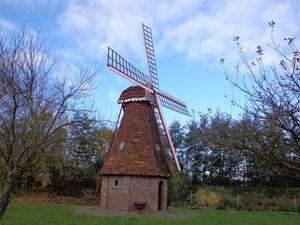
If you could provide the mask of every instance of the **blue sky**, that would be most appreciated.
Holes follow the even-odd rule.
[[[270,30],[268,24],[271,20],[275,20],[275,38],[279,44],[284,43],[282,38],[299,36],[300,12],[300,2],[296,0],[193,0],[186,1],[178,0],[85,0],[2,0],[0,10],[0,20],[2,24],[2,29],[8,32],[18,29],[26,23],[27,27],[34,32],[40,31],[40,35],[54,41],[53,49],[58,50],[63,49],[65,53],[63,61],[68,62],[75,67],[96,60],[104,65],[100,74],[95,78],[95,83],[99,85],[94,94],[95,107],[107,118],[114,121],[121,107],[116,102],[122,91],[133,84],[125,79],[109,70],[105,64],[108,45],[125,58],[132,64],[146,74],[148,74],[146,56],[143,41],[141,22],[152,28],[160,89],[187,103],[188,108],[197,112],[207,113],[209,108],[214,112],[219,108],[222,112],[226,112],[237,118],[240,111],[237,107],[232,105],[224,96],[242,101],[244,97],[226,81],[225,75],[219,62],[220,58],[225,58],[227,72],[231,73],[233,67],[239,63],[237,51],[233,37],[239,35],[244,49],[249,49],[249,57],[253,56],[251,52],[255,52],[255,47],[260,44],[266,50],[266,44],[270,43]],[[175,119],[183,122],[190,120],[186,116],[180,115],[167,109],[163,109],[168,125]]]

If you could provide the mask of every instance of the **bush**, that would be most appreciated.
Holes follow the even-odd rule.
[[[203,186],[198,189],[197,193],[199,206],[211,207],[221,209],[229,208],[232,209],[254,211],[272,211],[291,212],[295,212],[294,195],[296,198],[297,212],[300,212],[300,189],[282,189],[278,188],[274,189],[262,188],[242,188],[238,189],[230,187],[208,186]]]
[[[190,207],[197,205],[198,203],[198,196],[195,194],[191,193],[186,199],[187,206],[188,205],[192,206]]]

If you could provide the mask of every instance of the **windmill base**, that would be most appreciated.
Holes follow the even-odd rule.
[[[103,178],[101,188],[101,193],[100,208],[107,210],[115,210],[132,212],[136,211],[139,212],[143,211],[148,212],[163,211],[167,210],[167,190],[168,180],[163,177],[130,176],[118,176],[104,175]]]

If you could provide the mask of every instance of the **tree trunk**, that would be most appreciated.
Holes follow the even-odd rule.
[[[8,205],[9,201],[11,187],[13,182],[13,178],[12,176],[8,176],[4,185],[4,187],[0,197],[0,222],[6,209]]]

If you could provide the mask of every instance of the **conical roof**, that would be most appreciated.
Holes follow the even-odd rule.
[[[123,91],[119,98],[118,102],[119,104],[134,101],[149,101],[151,105],[156,105],[155,103],[153,94],[149,91],[139,86],[131,86]]]
[[[154,111],[153,106],[150,102],[153,100],[153,96],[149,96],[149,92],[142,88],[137,86],[133,86],[122,92],[119,101],[125,103],[125,108],[123,117],[113,142],[112,147],[103,168],[100,172],[101,175],[126,175],[149,176],[154,176],[171,177],[172,175],[165,156],[162,146],[158,127]]]

